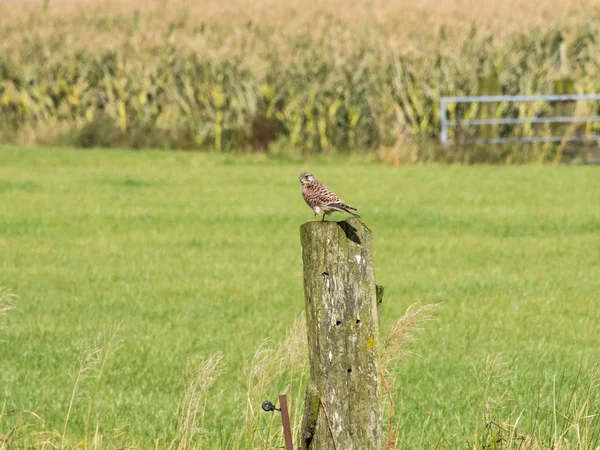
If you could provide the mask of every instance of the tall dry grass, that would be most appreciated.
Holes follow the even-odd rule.
[[[398,434],[394,429],[395,406],[392,392],[397,392],[396,378],[397,372],[392,370],[393,364],[401,361],[412,354],[409,349],[411,344],[418,340],[419,334],[423,329],[424,323],[433,319],[433,315],[439,309],[439,304],[431,304],[418,307],[412,305],[392,326],[387,334],[380,352],[379,367],[385,398],[383,413],[387,420],[386,433],[386,448],[394,448],[397,441]]]
[[[203,361],[192,360],[188,361],[187,374],[187,384],[178,409],[178,417],[177,436],[170,447],[179,450],[190,449],[195,442],[197,436],[199,436],[197,448],[202,449],[202,436],[205,432],[204,427],[204,423],[209,390],[213,385],[222,373],[223,369],[222,361],[223,357],[222,353],[216,353]]]
[[[432,155],[417,149],[405,150],[406,142],[433,142],[439,133],[439,98],[443,95],[476,94],[480,74],[498,74],[504,93],[552,93],[555,78],[567,76],[575,79],[578,92],[599,91],[596,29],[600,17],[597,0],[475,2],[466,0],[426,1],[363,0],[255,1],[243,0],[191,2],[183,0],[49,2],[45,9],[41,3],[3,3],[0,10],[0,139],[25,144],[63,143],[84,146],[114,146],[210,149],[220,151],[249,149],[298,154],[384,149],[384,159],[394,163],[426,159]],[[503,108],[497,115],[511,117],[533,111]],[[471,116],[477,112],[469,109],[460,113]],[[543,157],[552,161],[554,153]]]
[[[109,328],[99,346],[85,349],[74,370],[72,391],[62,430],[48,430],[35,411],[17,410],[7,411],[5,403],[0,410],[0,450],[19,449],[81,449],[100,450],[116,448],[198,450],[205,449],[234,450],[283,447],[283,437],[279,413],[264,413],[259,406],[264,399],[275,399],[279,393],[287,394],[292,418],[294,436],[298,436],[302,411],[302,395],[307,381],[306,326],[303,318],[298,318],[285,340],[278,344],[264,342],[245,366],[246,391],[237,410],[236,423],[223,434],[207,428],[204,423],[208,403],[219,403],[219,378],[224,372],[226,365],[224,356],[218,353],[203,359],[190,359],[186,372],[186,382],[175,418],[177,425],[172,439],[155,440],[152,444],[134,441],[123,429],[102,432],[101,416],[95,424],[90,419],[94,406],[94,400],[107,374],[110,359],[119,348],[118,327]],[[481,367],[475,369],[473,380],[479,388],[479,396],[469,402],[473,416],[472,426],[465,427],[458,418],[447,417],[448,421],[459,421],[459,435],[422,436],[420,442],[411,442],[414,448],[512,450],[596,450],[600,444],[600,428],[597,424],[600,378],[599,366],[586,369],[582,368],[576,381],[567,383],[555,375],[551,381],[552,407],[543,406],[541,400],[544,382],[538,378],[538,404],[532,406],[516,405],[510,385],[514,375],[509,364],[499,355],[487,359]],[[398,387],[385,381],[393,378],[392,364],[412,355],[409,349],[426,322],[432,319],[438,305],[426,305],[420,308],[411,308],[391,327],[383,344],[380,361],[383,380],[390,395],[397,394]],[[83,437],[69,428],[75,402],[88,402]],[[402,411],[393,410],[387,431],[386,449],[401,449],[394,426]],[[449,445],[449,441],[465,443],[458,447]],[[525,424],[524,415],[529,415],[529,422]]]
[[[6,326],[1,322],[8,314],[8,312],[14,309],[14,299],[17,297],[10,290],[4,287],[0,286],[0,331]]]
[[[581,367],[575,382],[565,383],[555,373],[550,382],[551,407],[542,406],[542,382],[538,367],[537,404],[527,410],[515,404],[515,399],[511,387],[511,381],[515,376],[508,362],[500,354],[488,358],[483,366],[475,371],[475,378],[481,397],[474,403],[470,405],[476,426],[471,430],[464,430],[464,439],[470,448],[525,450],[597,450],[600,446],[600,430],[596,423],[600,416],[598,412],[598,402],[600,398],[600,371],[598,365],[586,368]]]
[[[68,400],[63,423],[61,429],[46,429],[43,418],[33,411],[19,409],[6,411],[6,402],[0,412],[0,450],[18,449],[73,449],[96,450],[115,447],[115,443],[121,441],[124,435],[123,430],[115,430],[108,436],[100,432],[100,425],[98,421],[93,422],[92,417],[97,396],[107,375],[107,364],[120,347],[118,336],[119,326],[113,326],[107,329],[99,345],[85,348],[82,352],[74,365],[72,375],[72,389]],[[83,432],[83,440],[73,439],[70,427],[72,421],[76,403],[81,401],[86,402],[88,407],[83,421],[85,430],[80,430],[79,435]],[[84,385],[86,390],[82,392]]]

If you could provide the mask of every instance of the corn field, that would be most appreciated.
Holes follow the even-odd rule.
[[[503,94],[552,93],[556,79],[571,78],[578,93],[600,92],[599,28],[600,16],[596,0],[560,1],[547,5],[521,0],[487,3],[477,7],[465,0],[420,2],[377,0],[287,2],[232,0],[219,2],[210,0],[194,6],[183,0],[112,3],[108,1],[56,2],[49,0],[39,3],[0,3],[0,140],[23,144],[73,144],[83,146],[116,146],[203,149],[221,152],[237,150],[269,151],[283,147],[294,153],[305,154],[378,150],[402,145],[408,139],[435,141],[439,134],[439,99],[445,95],[476,95],[481,76],[498,76]],[[513,111],[501,106],[494,113],[499,117],[518,117],[538,106],[527,105]],[[471,108],[459,113],[467,118],[478,113]]]

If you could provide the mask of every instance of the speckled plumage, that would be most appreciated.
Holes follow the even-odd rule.
[[[357,209],[344,203],[327,187],[320,182],[309,172],[304,172],[299,177],[302,187],[302,195],[307,204],[312,208],[315,215],[315,220],[317,215],[323,214],[323,220],[325,219],[325,215],[329,215],[335,211],[344,212],[352,215],[356,217],[361,217],[350,210],[357,211]]]

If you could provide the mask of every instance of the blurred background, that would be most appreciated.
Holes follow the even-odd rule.
[[[52,1],[0,1],[0,142],[18,144],[99,147],[164,148],[226,152],[261,152],[295,155],[367,152],[395,165],[410,161],[445,160],[495,162],[555,161],[564,149],[556,142],[529,142],[535,136],[594,136],[600,126],[596,121],[578,122],[576,130],[557,124],[520,122],[523,118],[561,116],[596,117],[599,101],[562,104],[550,102],[449,104],[449,120],[517,119],[516,123],[451,128],[452,149],[440,148],[440,99],[445,96],[558,94],[593,94],[600,92],[598,31],[600,24],[599,0],[555,0],[551,1],[389,0],[206,0]],[[497,137],[526,139],[505,145],[459,145]]]

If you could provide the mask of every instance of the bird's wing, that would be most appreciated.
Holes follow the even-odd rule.
[[[332,209],[340,212],[344,212],[352,215],[355,217],[360,218],[361,216],[351,210],[357,211],[356,209],[342,203],[332,203],[325,206],[330,210]]]
[[[339,201],[337,202],[335,202],[327,204],[326,206],[347,210],[351,210],[358,211],[357,208],[355,208]]]
[[[330,189],[321,183],[316,181],[312,190],[317,200],[318,198],[318,205],[326,205],[334,203],[340,203],[339,197],[333,193]]]

